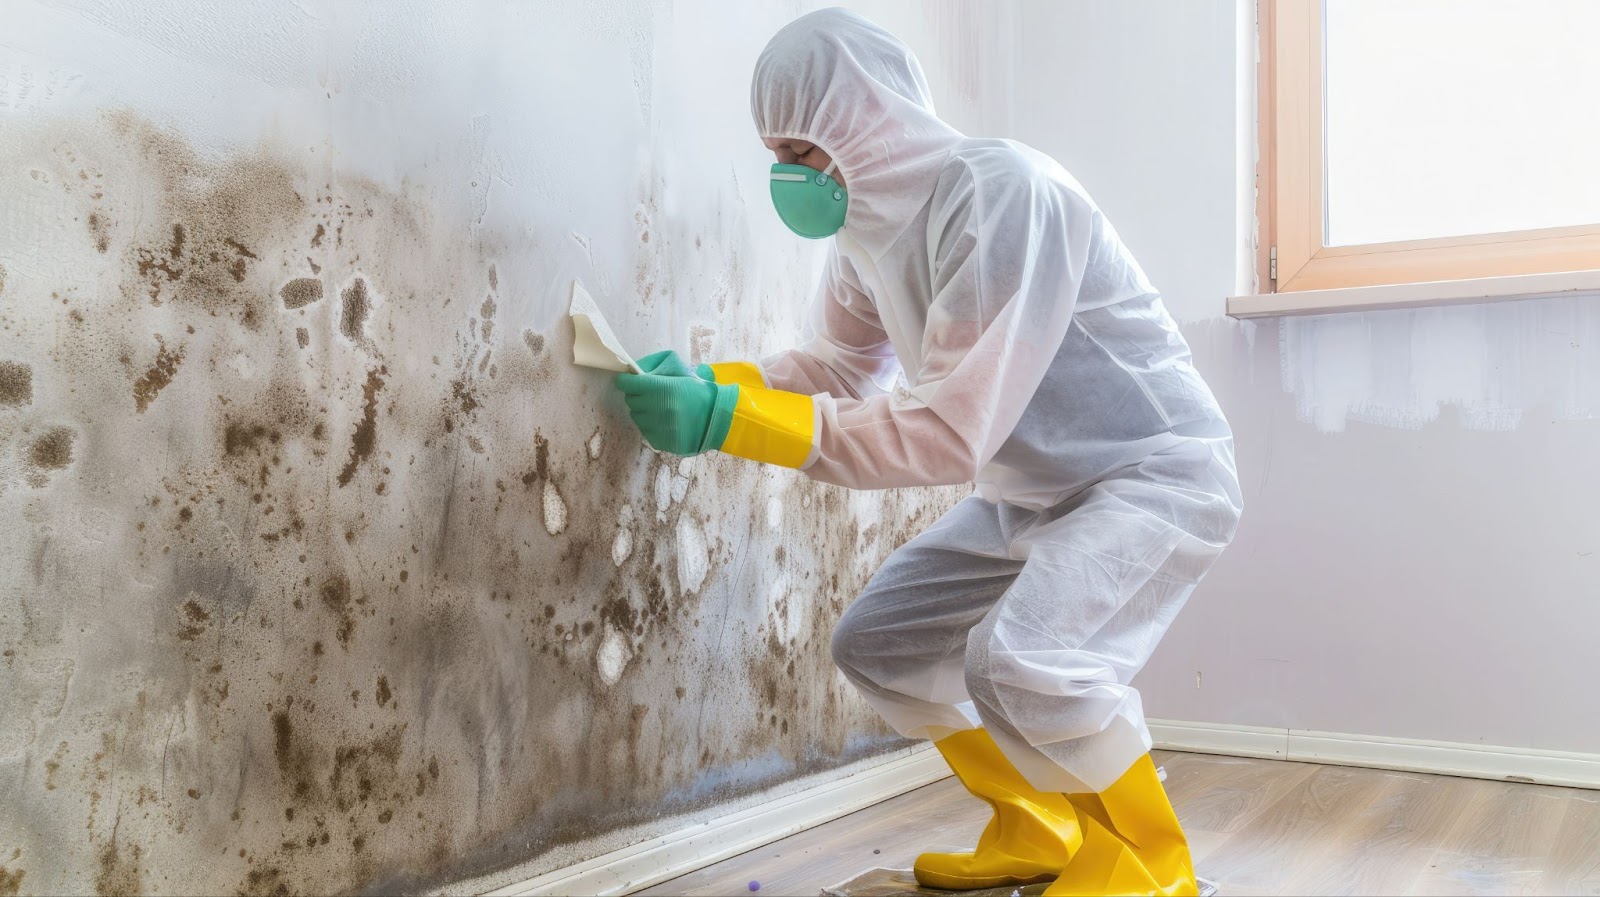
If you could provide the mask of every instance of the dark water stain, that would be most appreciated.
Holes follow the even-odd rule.
[[[365,278],[357,277],[352,284],[341,292],[341,307],[340,331],[354,343],[362,340],[365,325],[371,306],[369,290]]]
[[[12,361],[0,361],[0,406],[19,406],[31,403],[33,396],[33,372],[31,366],[25,363]]]
[[[114,837],[113,840],[99,850],[94,882],[96,893],[102,897],[122,897],[147,893],[143,884],[141,867],[142,847],[136,844],[125,850]]]
[[[285,309],[298,309],[322,299],[324,294],[323,282],[316,278],[297,278],[288,282],[279,292]]]
[[[27,458],[32,466],[45,470],[53,470],[65,468],[73,462],[73,447],[76,434],[74,430],[65,426],[56,426],[47,430],[32,442],[27,451]]]
[[[144,413],[165,386],[170,384],[184,357],[184,350],[180,348],[176,350],[171,349],[162,344],[153,365],[133,384],[133,394],[137,412]]]
[[[353,478],[360,464],[370,457],[376,445],[377,393],[385,385],[380,373],[386,373],[386,368],[369,371],[363,390],[363,417],[353,433],[349,459],[337,477],[340,488],[346,486]]]

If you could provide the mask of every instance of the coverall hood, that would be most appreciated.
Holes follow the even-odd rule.
[[[845,227],[856,242],[877,256],[893,243],[934,194],[944,161],[964,136],[938,117],[920,65],[910,49],[896,37],[861,16],[842,9],[825,9],[802,16],[781,29],[770,41],[756,63],[751,92],[752,114],[760,137],[804,139],[819,146],[831,156],[842,173],[851,199]]]

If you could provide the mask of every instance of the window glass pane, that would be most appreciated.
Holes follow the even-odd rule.
[[[1325,0],[1325,233],[1330,246],[1600,223],[1600,0]]]

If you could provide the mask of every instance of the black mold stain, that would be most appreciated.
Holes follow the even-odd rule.
[[[298,309],[315,302],[320,301],[323,297],[323,284],[321,280],[316,278],[297,278],[287,283],[279,292],[285,309]]]
[[[371,455],[376,443],[377,393],[384,386],[384,381],[380,375],[387,369],[369,371],[363,390],[363,418],[358,424],[353,434],[349,458],[345,466],[338,476],[338,483],[341,488],[349,484],[360,464]]]
[[[67,467],[73,461],[73,447],[76,434],[70,427],[57,426],[49,429],[35,439],[27,449],[27,459],[33,467],[43,470],[55,470]]]
[[[370,310],[370,297],[368,287],[364,278],[357,277],[352,284],[341,292],[341,307],[340,331],[353,342],[361,342],[366,320]]]
[[[31,403],[33,395],[33,374],[31,366],[22,362],[0,361],[0,406],[19,406]]]
[[[169,385],[184,357],[184,349],[172,350],[162,344],[153,365],[134,383],[133,389],[136,411],[143,414],[163,388]]]

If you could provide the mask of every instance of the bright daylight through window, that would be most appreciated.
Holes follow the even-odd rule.
[[[1324,8],[1325,246],[1343,246],[1600,223],[1600,1],[1577,0],[1328,0]]]

